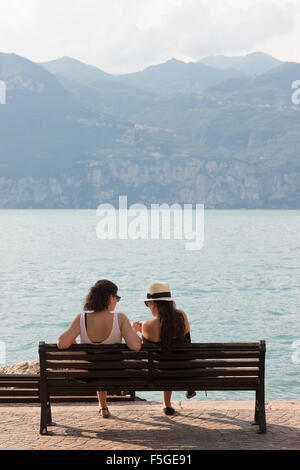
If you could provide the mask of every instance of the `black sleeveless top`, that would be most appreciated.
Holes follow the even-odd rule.
[[[180,337],[172,339],[172,345],[180,344],[184,344],[191,343],[191,339],[190,332],[189,332],[184,335]],[[148,344],[152,344],[159,345],[162,343],[160,342],[156,342],[148,340],[142,336],[143,343]]]

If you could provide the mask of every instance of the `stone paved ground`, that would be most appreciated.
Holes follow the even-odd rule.
[[[177,412],[175,416],[165,416],[162,412],[162,405],[158,403],[142,402],[110,403],[112,418],[105,420],[99,416],[95,405],[82,404],[62,405],[52,405],[52,417],[57,425],[47,429],[54,433],[50,436],[40,436],[39,431],[40,408],[36,405],[0,405],[0,448],[43,449],[56,449],[85,450],[89,449],[112,450],[142,450],[243,449],[300,449],[300,402],[270,402],[266,404],[266,410],[268,430],[267,434],[256,434],[257,426],[251,426],[254,412],[254,402],[173,402]]]

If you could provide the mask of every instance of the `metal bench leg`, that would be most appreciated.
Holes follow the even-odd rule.
[[[47,425],[50,426],[54,426],[57,425],[53,422],[52,421],[51,408],[51,404],[49,400],[47,403]]]
[[[136,396],[135,391],[131,392],[130,393],[131,397],[131,401],[135,401]]]
[[[256,432],[261,433],[266,433],[266,424],[265,409],[265,405],[263,404],[261,404],[259,410],[259,431]]]
[[[255,403],[255,407],[254,422],[250,423],[253,425],[259,425],[259,404],[258,397],[258,393],[256,390]]]
[[[259,431],[258,429],[257,433],[266,433],[266,425],[265,406],[264,392],[263,390],[259,390],[258,393],[258,419]]]
[[[43,435],[48,435],[47,426],[47,404],[45,403],[41,403],[41,408],[40,427],[40,434]]]

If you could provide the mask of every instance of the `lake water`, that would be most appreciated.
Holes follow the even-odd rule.
[[[265,338],[267,345],[266,368],[266,400],[300,400],[300,354],[294,349],[300,337],[300,211],[205,211],[205,239],[203,248],[198,251],[186,251],[184,240],[99,240],[96,235],[97,218],[95,211],[81,210],[1,210],[0,215],[0,284],[1,288],[0,305],[1,326],[0,339],[6,346],[6,365],[26,360],[38,360],[38,341],[53,343],[77,313],[82,311],[83,302],[90,287],[97,279],[108,278],[117,283],[122,300],[118,305],[118,310],[126,313],[131,321],[149,319],[149,311],[139,299],[145,295],[148,283],[157,280],[164,280],[170,283],[173,295],[178,298],[177,306],[185,310],[189,318],[193,342],[255,342]],[[202,391],[197,393],[197,400],[251,400],[255,395],[250,392],[208,392],[207,399]],[[161,393],[139,392],[138,396],[153,400],[161,400]],[[183,393],[175,392],[174,400],[184,399]]]

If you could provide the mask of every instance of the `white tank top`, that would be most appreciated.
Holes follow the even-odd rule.
[[[101,342],[97,343],[92,342],[89,338],[87,332],[85,324],[85,313],[82,313],[80,319],[80,343],[83,344],[109,344],[122,343],[122,337],[118,321],[118,313],[113,313],[114,317],[114,319],[112,329],[110,334],[108,338],[105,340]]]

